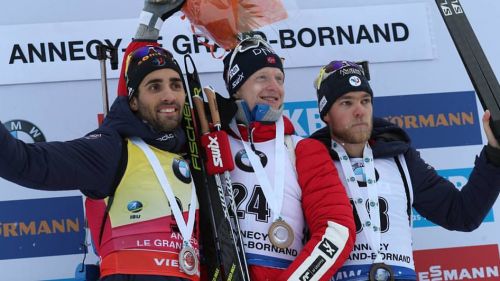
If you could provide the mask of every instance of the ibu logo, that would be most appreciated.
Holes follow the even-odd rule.
[[[133,213],[137,213],[142,211],[143,207],[143,204],[139,201],[131,201],[133,202],[129,202],[127,206],[127,210]]]

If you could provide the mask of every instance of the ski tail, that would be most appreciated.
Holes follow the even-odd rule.
[[[469,21],[459,0],[435,0],[452,39],[464,65],[483,108],[491,111],[491,119],[490,124],[497,139],[500,139],[500,86]]]

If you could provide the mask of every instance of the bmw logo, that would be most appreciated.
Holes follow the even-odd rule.
[[[45,142],[46,140],[44,135],[41,130],[32,123],[28,121],[22,120],[12,120],[3,124],[11,134],[14,137],[27,143],[40,142]]]
[[[190,183],[191,181],[191,175],[190,171],[189,166],[185,160],[181,159],[174,159],[172,167],[174,173],[176,177],[180,180],[185,183]]]
[[[143,210],[143,204],[141,202],[137,201],[132,201],[127,204],[127,210],[133,213],[137,213]]]
[[[253,173],[254,171],[245,150],[241,149],[235,156],[235,162],[239,169],[244,170],[242,171]],[[260,151],[256,151],[256,153],[259,157],[263,167],[267,165],[268,161],[267,157],[264,153]]]

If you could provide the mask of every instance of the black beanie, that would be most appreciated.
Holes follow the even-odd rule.
[[[158,46],[144,46],[135,50],[128,55],[126,66],[125,75],[129,100],[137,92],[139,85],[148,74],[156,70],[168,68],[176,71],[182,80],[182,73],[177,63],[170,52]]]
[[[365,75],[362,67],[353,62],[345,61],[332,61],[321,69],[319,76],[315,79],[315,88],[317,89],[318,107],[322,120],[336,100],[343,95],[349,92],[356,91],[363,91],[369,93],[373,99],[373,92]]]
[[[258,41],[264,39],[256,39],[252,38],[252,40],[244,40],[227,55],[225,57],[223,61],[224,65],[223,77],[230,96],[234,95],[238,90],[251,75],[257,71],[265,67],[274,67],[279,69],[284,73],[281,59],[265,41]],[[244,44],[252,44],[256,44],[255,47],[250,46],[244,51],[239,51],[245,48]],[[232,62],[230,61],[233,56]]]

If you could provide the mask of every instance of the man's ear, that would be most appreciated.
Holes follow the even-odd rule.
[[[129,104],[129,105],[132,111],[135,112],[138,110],[138,103],[137,98],[135,95],[130,99]]]

